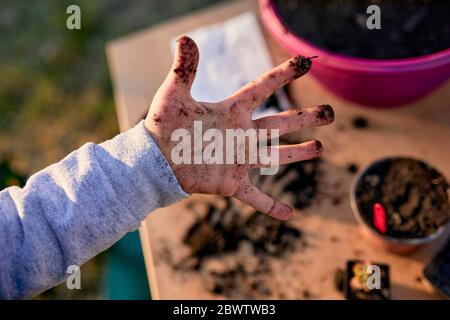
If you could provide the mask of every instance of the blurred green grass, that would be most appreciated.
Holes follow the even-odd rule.
[[[118,131],[111,86],[105,55],[105,46],[108,41],[190,11],[204,7],[221,0],[128,0],[98,0],[68,1],[64,0],[28,1],[5,1],[0,1],[0,154],[2,187],[12,184],[23,185],[24,178],[58,160],[88,141],[99,142],[114,136]],[[101,281],[104,268],[104,254],[82,267],[83,290],[68,291],[63,285],[53,289],[37,298],[76,299],[101,298]],[[81,7],[81,30],[67,30],[66,25],[66,7],[75,3]]]

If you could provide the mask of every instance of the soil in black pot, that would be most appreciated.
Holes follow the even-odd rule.
[[[441,0],[273,0],[275,6],[281,19],[284,23],[287,31],[298,35],[318,46],[338,53],[356,57],[376,59],[392,59],[413,57],[433,53],[444,50],[450,47],[450,2]],[[381,10],[381,29],[370,30],[366,24],[367,18],[371,15],[366,13],[367,7],[373,4],[378,5]]]
[[[356,203],[363,218],[369,225],[373,226],[373,204],[380,203],[386,211],[387,235],[398,238],[420,238],[433,234],[450,219],[450,208],[448,191],[449,185],[441,174],[421,161],[405,158],[400,158],[392,160],[387,160],[379,163],[367,171],[365,175],[361,177],[356,187]]]

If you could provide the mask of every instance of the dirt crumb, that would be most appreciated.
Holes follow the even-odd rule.
[[[359,166],[358,165],[354,163],[351,163],[346,166],[346,169],[349,173],[354,174],[359,170]]]
[[[355,129],[365,129],[369,127],[369,121],[365,118],[361,116],[357,116],[353,118],[352,123],[352,124]]]

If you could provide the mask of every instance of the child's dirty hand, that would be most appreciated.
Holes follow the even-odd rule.
[[[189,93],[196,74],[199,57],[198,48],[193,40],[185,36],[178,40],[174,63],[167,77],[155,96],[145,121],[145,126],[155,139],[173,170],[181,186],[186,192],[216,194],[226,196],[232,196],[273,217],[284,220],[291,216],[292,210],[289,206],[266,195],[250,182],[247,169],[263,167],[258,155],[256,163],[247,161],[242,165],[233,154],[235,161],[231,164],[220,156],[223,150],[223,157],[230,154],[225,137],[229,131],[240,129],[246,130],[279,129],[279,136],[304,127],[322,126],[334,121],[334,110],[328,105],[302,109],[295,109],[254,120],[251,117],[252,112],[277,89],[298,78],[308,72],[312,64],[311,59],[300,56],[291,59],[267,72],[257,79],[247,84],[224,101],[213,103],[195,101]],[[279,156],[278,161],[281,165],[314,158],[320,155],[322,148],[320,141],[310,141],[294,145],[276,146]],[[180,142],[186,133],[192,144],[185,145],[180,153]],[[200,136],[202,142],[198,145],[194,141],[194,135]],[[211,141],[216,142],[217,149],[211,153]],[[223,136],[223,146],[217,140],[218,133]],[[250,157],[253,149],[245,147]],[[210,159],[205,158],[204,154],[210,154]],[[209,131],[209,138],[207,129],[218,129]],[[187,153],[185,147],[191,147]],[[184,160],[180,164],[180,157]]]

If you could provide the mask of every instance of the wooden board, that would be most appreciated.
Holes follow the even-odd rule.
[[[393,298],[424,299],[438,298],[420,278],[424,264],[440,243],[430,245],[409,256],[399,256],[373,248],[362,237],[352,214],[347,194],[352,177],[344,168],[350,163],[355,163],[360,167],[386,155],[407,155],[424,159],[440,170],[446,177],[450,179],[450,81],[417,103],[399,109],[379,110],[364,108],[342,100],[331,94],[309,75],[288,87],[294,106],[311,106],[329,102],[336,110],[336,120],[332,126],[302,131],[301,138],[315,137],[324,143],[324,177],[334,187],[333,194],[324,195],[322,201],[315,203],[304,212],[298,212],[292,222],[302,230],[308,244],[285,258],[272,263],[272,269],[280,271],[271,275],[275,290],[270,298],[302,298],[307,290],[311,299],[338,299],[342,296],[333,288],[333,274],[336,268],[343,268],[347,259],[360,258],[390,264],[392,274]],[[248,10],[258,11],[256,1],[249,0],[228,3],[189,15],[112,42],[108,45],[107,52],[113,83],[119,124],[122,131],[127,130],[139,121],[146,112],[152,98],[168,71],[171,61],[169,42],[172,37],[201,26],[216,23]],[[201,206],[205,202],[215,200],[210,196],[194,196],[189,199],[152,213],[142,224],[141,237],[153,299],[212,299],[221,297],[207,292],[202,277],[193,273],[175,271],[169,262],[186,254],[187,248],[183,246],[181,237],[199,214],[188,210],[186,206]],[[282,62],[288,56],[266,35],[274,63]],[[350,124],[356,115],[369,119],[370,126],[364,130],[357,130]],[[330,198],[340,196],[343,201],[338,205],[332,205]]]

